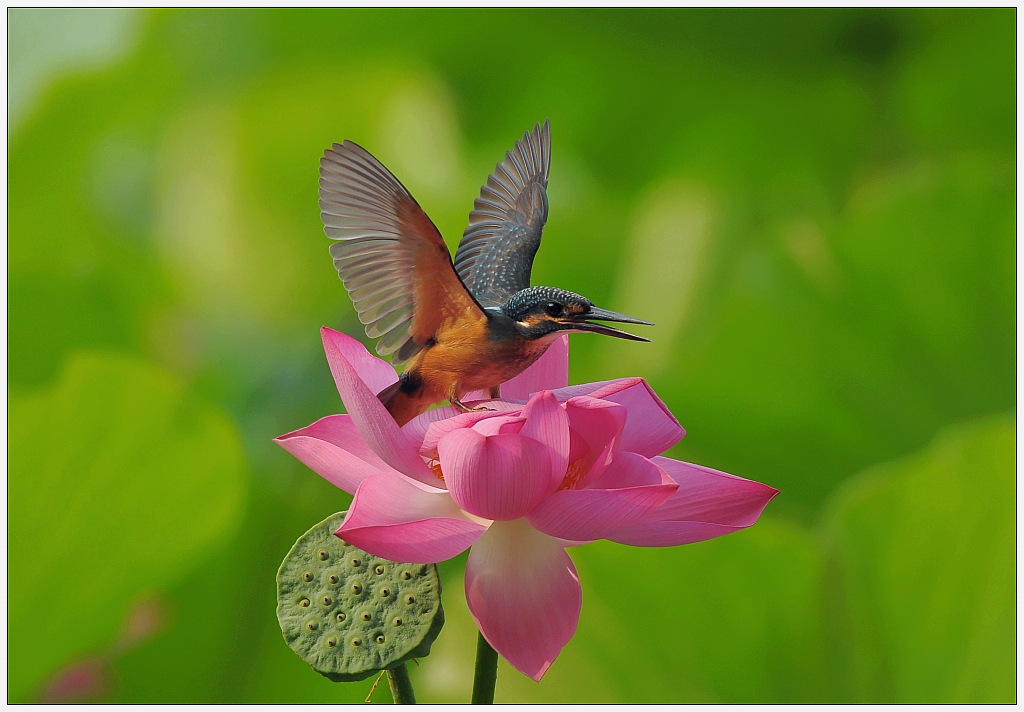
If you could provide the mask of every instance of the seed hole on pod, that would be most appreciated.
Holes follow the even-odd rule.
[[[403,625],[404,621],[401,617],[395,617],[392,621],[392,625],[395,627],[399,627]]]
[[[352,557],[349,562],[352,567],[354,568],[358,568],[362,563],[361,559],[358,557]]]
[[[411,594],[407,594],[403,599],[406,604],[411,604],[415,602],[415,597]]]
[[[382,635],[378,635],[375,639],[378,644],[383,644],[385,641],[385,637]]]
[[[332,574],[328,576],[328,579],[330,583],[335,584],[339,583],[340,579],[336,574]]]
[[[401,578],[404,580],[409,580],[413,577],[411,572],[407,570],[403,570],[401,573]]]
[[[389,597],[391,594],[391,590],[387,587],[383,587],[379,589],[379,593],[380,597],[385,598]]]
[[[327,560],[329,558],[329,554],[326,550],[320,549],[322,550],[319,550],[317,555],[320,560],[323,561]]]
[[[314,620],[310,620],[306,622],[306,628],[311,631],[317,630],[319,626],[318,622]]]
[[[347,617],[345,613],[343,612],[339,612],[336,617],[336,618],[339,623],[343,623],[346,619]]]
[[[298,605],[301,607],[308,607],[310,604],[310,600],[307,598],[303,597],[298,601]]]
[[[377,575],[383,575],[385,572],[385,567],[381,565],[377,565],[374,570]]]
[[[302,577],[303,581],[309,582],[313,580],[314,576],[312,572],[311,571],[310,571],[303,572]]]
[[[330,596],[325,595],[321,597],[320,601],[322,605],[326,606],[330,606],[333,602]]]
[[[337,638],[333,636],[329,636],[325,641],[327,646],[332,648],[336,646],[338,642]]]
[[[363,644],[361,638],[353,638],[351,642],[351,645],[355,647],[359,647]]]
[[[351,584],[350,589],[354,594],[358,594],[362,592],[363,588],[361,582],[357,581]]]
[[[365,611],[360,614],[360,619],[366,622],[370,621],[372,619],[372,615],[369,611]]]

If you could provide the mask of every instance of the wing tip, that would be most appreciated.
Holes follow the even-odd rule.
[[[323,155],[320,160],[321,166],[333,156],[340,157],[344,157],[346,154],[351,155],[363,155],[373,157],[367,150],[357,143],[349,139],[345,139],[340,143],[332,142],[330,147],[324,150]]]
[[[543,122],[537,122],[532,132],[540,139],[547,139],[549,142],[550,134],[550,121],[546,116]]]

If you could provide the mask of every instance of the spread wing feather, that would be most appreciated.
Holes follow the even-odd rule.
[[[457,273],[479,304],[485,307],[500,306],[515,293],[529,286],[533,260],[539,246],[548,210],[546,192],[551,156],[549,123],[545,121],[543,125],[538,124],[521,138],[489,177],[474,205],[467,228],[459,245],[454,262]]]
[[[381,356],[392,354],[392,362],[397,365],[410,359],[432,339],[443,319],[470,314],[483,320],[483,312],[460,281],[453,267],[450,255],[438,230],[400,182],[370,154],[353,142],[346,141],[327,150],[321,160],[319,189],[321,216],[327,236],[336,241],[330,249],[335,265],[369,337],[379,339],[376,349]]]

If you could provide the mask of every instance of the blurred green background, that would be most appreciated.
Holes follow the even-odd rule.
[[[329,258],[316,207],[318,159],[330,142],[350,138],[367,147],[410,188],[454,249],[481,183],[522,132],[549,116],[553,135],[549,221],[533,278],[655,322],[649,345],[573,336],[571,380],[645,376],[689,431],[669,454],[770,484],[782,490],[756,527],[718,540],[675,549],[634,549],[603,543],[572,550],[585,592],[580,630],[539,685],[501,663],[498,702],[1011,702],[1016,700],[1015,269],[1015,10],[266,10],[9,10],[8,259],[8,700],[143,702],[360,702],[373,682],[333,684],[312,672],[284,644],[275,617],[275,570],[297,536],[350,500],[271,443],[271,438],[341,409],[320,345],[321,324],[363,335]],[[468,701],[476,635],[462,593],[462,559],[443,564],[448,622],[432,654],[411,671],[421,701]]]

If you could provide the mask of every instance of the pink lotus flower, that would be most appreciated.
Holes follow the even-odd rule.
[[[396,561],[427,564],[448,559],[471,547],[465,578],[466,601],[481,632],[494,649],[519,670],[538,681],[576,631],[583,597],[576,570],[564,548],[604,538],[637,546],[669,546],[705,540],[751,526],[778,490],[758,483],[658,455],[684,436],[683,428],[642,379],[634,378],[567,387],[568,342],[563,335],[536,364],[502,386],[502,399],[484,403],[493,410],[463,413],[450,406],[426,412],[400,429],[374,394],[398,379],[394,369],[347,335],[324,328],[322,334],[328,361],[348,415],[331,415],[275,441],[333,484],[355,496],[337,536],[376,555]]]

